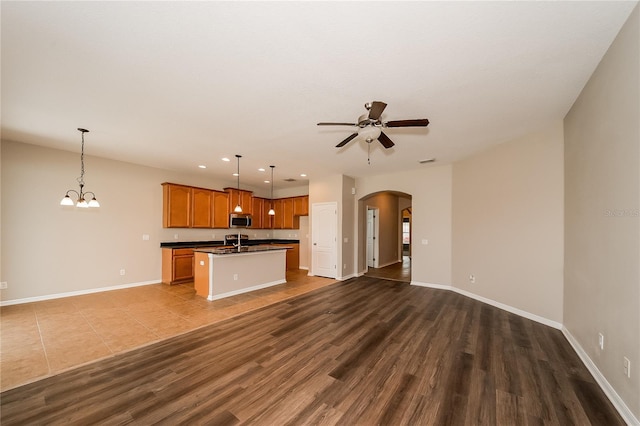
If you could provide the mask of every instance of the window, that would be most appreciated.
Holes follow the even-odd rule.
[[[403,220],[402,239],[404,245],[410,244],[410,222],[406,218],[404,222]]]

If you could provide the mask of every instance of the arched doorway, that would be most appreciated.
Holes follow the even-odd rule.
[[[411,224],[410,220],[411,210],[411,195],[401,192],[388,190],[374,193],[363,196],[358,202],[359,225],[358,230],[358,267],[361,275],[411,282]],[[408,218],[410,222],[404,222]]]

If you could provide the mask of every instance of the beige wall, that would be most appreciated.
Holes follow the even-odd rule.
[[[160,241],[221,240],[228,230],[162,229],[162,182],[168,181],[217,189],[234,185],[230,182],[216,182],[196,174],[188,175],[85,155],[86,170],[85,181],[87,190],[94,191],[101,205],[99,209],[79,209],[59,206],[60,200],[68,189],[77,189],[76,179],[80,173],[79,154],[25,144],[3,141],[1,147],[2,241],[1,280],[8,282],[8,289],[2,290],[1,296],[4,301],[83,291],[99,288],[159,281],[161,276]],[[256,237],[265,237],[272,232],[268,230],[254,230]],[[141,240],[144,233],[151,237],[148,241]],[[125,268],[126,274],[120,277],[119,270]]]
[[[640,420],[640,220],[637,213],[640,206],[640,65],[640,16],[637,6],[634,11],[565,118],[565,258],[564,325],[633,413]],[[623,356],[631,360],[632,379],[625,377],[623,370]],[[602,352],[598,347],[598,332],[605,335],[605,347]]]
[[[562,323],[563,274],[563,129],[560,121],[537,134],[501,145],[454,164],[453,170],[453,286],[475,294],[558,323]],[[476,280],[473,285],[468,279],[473,274]]]
[[[411,195],[413,216],[412,227],[412,282],[428,284],[451,285],[451,221],[452,165],[426,165],[421,169],[356,179],[356,187],[359,198],[382,191],[396,191]],[[360,274],[366,271],[366,243],[364,239],[365,229],[361,219],[358,224],[358,270]],[[428,241],[426,245],[421,243],[423,239]]]

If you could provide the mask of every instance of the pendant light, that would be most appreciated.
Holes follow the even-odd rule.
[[[74,203],[69,194],[74,192],[77,196],[76,207],[85,208],[98,208],[100,205],[97,200],[94,193],[89,191],[85,192],[83,191],[84,185],[84,180],[83,180],[85,171],[84,164],[84,134],[90,131],[79,127],[77,130],[81,132],[82,136],[81,151],[81,172],[80,177],[76,179],[78,180],[80,192],[72,189],[68,190],[59,205],[68,206],[73,206]],[[86,200],[86,196],[90,194],[92,198],[88,203]]]
[[[275,211],[273,207],[273,178],[274,170],[275,166],[272,165],[270,166],[271,170],[271,194],[270,205],[271,207],[269,211],[268,210],[268,215],[273,216],[275,215]]]
[[[239,179],[240,181],[239,164],[241,156],[236,154],[237,162],[237,181],[238,199],[238,203],[235,208],[234,211],[236,213],[242,213],[241,198],[242,198],[240,192],[240,186]]]

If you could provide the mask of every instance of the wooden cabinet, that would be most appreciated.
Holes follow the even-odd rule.
[[[191,227],[196,228],[212,228],[213,204],[213,194],[211,190],[199,188],[192,188],[192,208],[191,210],[192,214]]]
[[[294,198],[294,216],[305,216],[309,215],[309,199],[308,195],[306,196],[300,196]]]
[[[273,229],[283,229],[284,225],[284,221],[283,220],[284,216],[283,211],[283,199],[274,199],[273,202],[275,213],[273,217]]]
[[[178,249],[166,248],[162,248],[162,282],[170,285],[193,280],[194,274],[194,254],[193,249],[182,248]]]
[[[273,227],[273,216],[268,214],[268,213],[271,208],[274,202],[270,199],[265,199],[264,201],[262,213],[262,221],[263,229],[272,229]]]
[[[294,247],[286,250],[286,270],[295,270],[299,269],[299,243],[293,243],[291,244],[274,244],[275,246]]]
[[[299,223],[294,216],[294,198],[284,198],[283,201],[283,229],[295,229],[299,228]]]
[[[226,187],[224,192],[220,191],[164,182],[163,187],[163,228],[229,228],[229,216],[239,203],[243,209],[243,213],[252,215],[253,219],[252,229],[299,229],[299,216],[309,215],[308,196],[291,197],[271,200],[260,197],[253,197],[251,191],[240,190]],[[275,216],[269,216],[268,212],[272,205],[275,211]]]
[[[250,191],[240,190],[232,188],[223,188],[229,195],[229,200],[228,204],[229,208],[229,212],[233,213],[235,208],[239,203],[242,208],[242,214],[252,214],[252,192]]]
[[[252,197],[252,224],[251,229],[264,229],[263,220],[263,212],[265,201],[263,198],[257,197]]]
[[[167,228],[180,227],[184,228],[191,227],[191,202],[192,192],[191,187],[167,183],[163,183],[163,227]]]
[[[286,258],[286,270],[299,270],[299,244],[289,244],[294,248],[287,250]]]
[[[212,228],[229,228],[229,194],[226,192],[216,191],[212,191],[213,205],[213,213]]]

